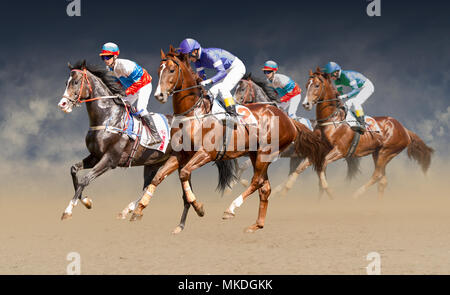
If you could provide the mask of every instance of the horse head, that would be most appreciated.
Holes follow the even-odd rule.
[[[74,106],[79,105],[81,99],[85,99],[89,97],[92,92],[92,88],[91,83],[88,78],[88,72],[86,68],[86,63],[85,59],[82,63],[80,68],[75,68],[68,62],[68,66],[70,70],[70,74],[68,79],[66,83],[66,88],[62,98],[58,105],[64,112],[68,113],[72,112]]]
[[[303,102],[303,107],[308,111],[312,109],[314,105],[322,101],[335,97],[335,89],[332,83],[330,78],[328,74],[323,73],[319,67],[317,67],[316,72],[313,73],[311,69],[309,72],[309,78],[306,85],[306,95]]]
[[[166,103],[169,97],[177,91],[182,89],[184,81],[195,79],[197,78],[192,76],[192,71],[189,71],[190,67],[189,62],[187,55],[177,52],[170,44],[170,51],[166,54],[161,48],[161,61],[158,74],[159,79],[157,88],[154,95],[157,100],[162,103]]]

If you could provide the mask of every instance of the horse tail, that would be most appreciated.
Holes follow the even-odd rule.
[[[331,151],[332,147],[328,141],[324,140],[318,135],[299,122],[292,120],[297,130],[297,137],[295,141],[295,146],[297,154],[301,157],[305,158],[307,157],[313,166],[315,171],[320,171],[324,164],[326,155]]]
[[[424,174],[425,174],[430,166],[431,162],[431,157],[434,152],[434,149],[426,145],[420,137],[412,131],[408,130],[408,133],[411,139],[411,143],[408,145],[407,152],[409,158],[417,161],[420,165]]]
[[[351,181],[360,171],[359,166],[360,168],[360,158],[356,157],[351,157],[345,159],[347,163],[347,177],[346,177],[348,181]]]
[[[217,190],[221,193],[223,193],[226,187],[227,187],[231,188],[231,184],[238,179],[236,178],[238,164],[236,159],[231,159],[233,160],[224,160],[216,161],[215,163],[218,169],[219,175],[218,180],[218,184],[216,190]]]

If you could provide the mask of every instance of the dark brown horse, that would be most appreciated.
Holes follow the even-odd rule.
[[[369,181],[355,192],[354,197],[358,198],[372,185],[378,182],[378,194],[381,199],[387,186],[386,165],[396,156],[406,148],[408,148],[408,156],[420,164],[424,173],[429,169],[433,149],[429,147],[413,132],[407,129],[393,117],[383,117],[374,117],[380,128],[382,133],[366,131],[361,137],[358,145],[351,159],[372,155],[375,166],[374,173]],[[332,162],[346,157],[356,133],[345,123],[345,112],[342,107],[342,101],[337,98],[338,93],[329,76],[317,68],[316,73],[310,72],[310,77],[306,85],[307,90],[303,105],[307,110],[311,110],[313,106],[317,104],[316,111],[317,126],[324,140],[328,141],[333,147],[331,151],[326,157],[325,161],[319,172],[321,190],[325,190],[331,197],[331,193],[326,180],[325,171],[328,164]],[[349,172],[350,176],[358,167],[355,162]]]
[[[130,158],[134,143],[122,130],[124,123],[123,119],[130,107],[117,97],[121,90],[114,76],[102,66],[88,65],[83,61],[72,67],[69,63],[70,74],[63,97],[58,104],[62,111],[66,113],[72,112],[73,107],[85,103],[88,113],[91,127],[86,136],[86,145],[90,154],[86,158],[72,166],[70,171],[72,176],[75,194],[62,216],[62,220],[72,218],[72,210],[77,204],[79,199],[88,208],[92,208],[92,200],[86,197],[82,197],[82,193],[86,186],[96,178],[108,171],[117,167],[144,166],[144,188],[150,183],[157,171],[169,157],[171,150],[170,144],[165,153],[155,150],[151,150],[138,145],[134,157]],[[122,213],[124,219],[129,210],[134,210],[136,202],[132,202]],[[77,173],[85,168],[92,170],[79,180]],[[170,123],[172,116],[166,116]]]
[[[238,125],[232,128],[231,144],[226,145],[226,151],[221,155],[222,148],[222,137],[226,132],[223,127],[223,122],[211,115],[211,103],[197,83],[201,80],[192,70],[186,56],[178,53],[172,47],[166,55],[161,49],[161,62],[159,72],[159,83],[154,96],[164,104],[170,95],[173,95],[174,120],[175,124],[172,129],[172,144],[178,143],[184,147],[173,154],[166,163],[159,171],[147,189],[134,212],[132,219],[140,218],[143,214],[143,209],[147,206],[157,187],[168,175],[178,169],[179,177],[186,195],[185,212],[192,205],[200,216],[204,215],[203,205],[197,201],[189,182],[192,171],[210,162],[219,162],[237,158],[243,156],[249,156],[253,164],[254,174],[250,185],[244,193],[234,200],[224,214],[223,219],[229,219],[235,216],[235,209],[240,206],[249,195],[258,190],[260,199],[259,212],[257,222],[247,228],[247,232],[253,232],[264,227],[269,197],[271,190],[267,172],[272,159],[292,143],[296,142],[297,153],[307,156],[316,167],[322,167],[325,154],[329,151],[328,146],[324,144],[305,127],[291,119],[283,112],[274,106],[263,104],[251,104],[247,106],[256,118],[258,125]],[[176,228],[174,232],[179,232],[182,228]],[[179,126],[177,122],[181,122],[184,126]],[[184,135],[177,139],[177,134]],[[196,139],[201,139],[200,144]]]

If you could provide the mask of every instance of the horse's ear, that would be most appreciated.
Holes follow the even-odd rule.
[[[316,68],[316,72],[320,74],[322,74],[322,71],[320,67],[319,66]]]
[[[86,69],[86,60],[83,60],[81,65],[81,69],[84,70]]]
[[[162,60],[166,58],[166,56],[163,50],[161,48],[161,58]]]
[[[173,44],[170,44],[169,51],[170,52],[174,53],[175,52],[175,48],[171,45]]]
[[[252,76],[252,72],[249,72],[247,79],[250,80]]]
[[[309,71],[309,76],[312,77],[313,75],[313,73],[311,69]]]
[[[73,67],[71,63],[69,61],[67,64],[70,70],[73,70]]]

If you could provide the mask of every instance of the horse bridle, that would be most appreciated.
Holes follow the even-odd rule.
[[[197,85],[177,90],[175,90],[177,86],[180,79],[181,73],[181,67],[179,63],[175,60],[173,59],[166,58],[161,60],[162,61],[166,61],[170,60],[174,62],[177,65],[178,69],[178,73],[177,80],[173,87],[169,92],[168,90],[168,95],[171,96],[177,93],[188,90],[196,88],[202,87],[201,85]],[[186,111],[180,114],[173,114],[176,116],[183,116],[189,113],[198,107],[203,101],[203,91],[201,91],[201,94],[198,99],[193,105],[193,106]],[[181,87],[183,84],[183,78],[181,78]]]
[[[116,98],[119,96],[103,96],[86,99],[82,100],[81,96],[84,90],[85,82],[86,81],[89,87],[89,95],[91,96],[93,92],[91,84],[88,78],[87,71],[87,69],[82,70],[76,69],[72,69],[71,72],[78,72],[83,74],[83,75],[79,92],[78,97],[77,99],[74,99],[68,96],[64,95],[63,94],[63,98],[65,98],[69,100],[72,104],[79,105],[82,103],[89,102],[97,100],[104,98]]]
[[[334,105],[336,108],[336,110],[331,114],[328,117],[320,119],[316,119],[316,122],[321,122],[329,120],[331,118],[339,113],[339,107],[341,103],[341,99],[337,98],[330,99],[324,100],[326,99],[318,100],[313,104],[319,104],[327,102],[338,101],[338,103]],[[322,97],[323,94],[325,89],[325,83],[321,78],[320,76],[314,75],[309,77],[311,78],[318,77],[321,82],[322,85],[320,93],[319,98]]]

